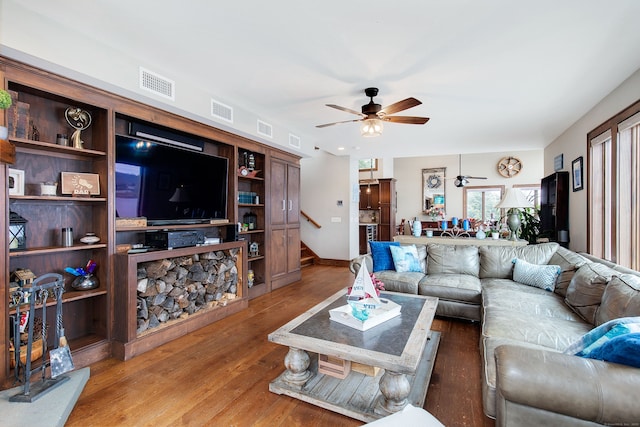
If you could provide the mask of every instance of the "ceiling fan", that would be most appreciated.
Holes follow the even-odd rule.
[[[360,116],[360,119],[349,120],[318,125],[315,127],[322,128],[332,126],[338,124],[354,122],[364,122],[361,129],[363,136],[376,136],[382,134],[382,122],[390,122],[404,124],[425,124],[430,118],[409,116],[392,116],[392,114],[409,109],[422,104],[420,101],[412,97],[403,100],[384,107],[374,102],[372,98],[378,95],[378,88],[365,88],[365,95],[370,98],[370,102],[362,106],[360,112],[344,107],[333,104],[325,104],[329,107],[333,108]]]
[[[469,179],[487,179],[487,177],[475,177],[471,176],[461,175],[461,155],[459,155],[459,175],[455,177],[454,185],[459,188],[463,187],[469,183]]]

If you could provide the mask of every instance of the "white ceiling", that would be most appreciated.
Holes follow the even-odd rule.
[[[203,90],[268,122],[282,125],[302,138],[302,144],[311,144],[336,155],[353,155],[360,158],[419,156],[441,154],[542,149],[640,67],[640,0],[540,0],[534,1],[492,0],[412,0],[400,1],[322,0],[236,1],[102,0],[83,3],[39,0],[21,3],[43,15],[75,28],[126,57],[136,58],[145,64],[154,64],[153,70],[175,80],[179,91],[181,81],[196,82]],[[358,117],[325,106],[328,102],[356,110],[368,101],[362,90],[372,85],[381,89],[376,101],[385,105],[413,96],[424,104],[398,114],[431,117],[427,125],[386,124],[382,138],[362,139],[357,122],[318,130],[314,125]]]

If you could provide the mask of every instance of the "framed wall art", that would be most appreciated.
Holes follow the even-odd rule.
[[[446,167],[440,168],[432,168],[422,169],[422,209],[425,213],[434,209],[445,211],[446,195],[445,189],[446,175]]]
[[[572,161],[573,192],[579,191],[584,189],[583,176],[583,157],[581,156]]]
[[[25,172],[22,170],[8,168],[8,183],[9,195],[23,196],[25,189]]]

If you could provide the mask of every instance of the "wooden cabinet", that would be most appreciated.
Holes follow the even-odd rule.
[[[360,193],[359,195],[360,199],[359,206],[360,210],[370,210],[379,208],[379,196],[380,186],[377,184],[360,184]]]
[[[276,289],[300,279],[301,275],[300,268],[300,234],[299,211],[300,171],[297,162],[271,157],[270,170],[270,237],[271,242],[270,261],[271,288]]]
[[[378,237],[379,241],[391,241],[396,233],[396,214],[397,208],[395,184],[395,179],[391,178],[387,178],[383,179],[379,179],[379,214]]]
[[[554,173],[542,179],[541,184],[541,207],[540,207],[541,237],[548,237],[551,241],[555,241],[566,247],[569,242],[569,216],[568,212],[569,194],[569,172],[563,171]]]
[[[60,273],[65,279],[65,291],[63,295],[63,318],[66,337],[69,341],[76,367],[82,367],[110,355],[110,300],[112,276],[109,249],[112,245],[112,230],[109,219],[110,188],[108,171],[110,162],[109,147],[111,119],[108,108],[88,101],[96,98],[96,92],[83,86],[43,73],[35,73],[23,67],[5,66],[5,87],[13,93],[21,105],[20,120],[28,123],[27,133],[21,132],[22,137],[10,136],[9,140],[16,148],[15,163],[9,167],[20,171],[21,184],[18,192],[3,193],[6,202],[2,213],[7,224],[10,212],[14,212],[26,220],[26,250],[17,250],[5,247],[9,259],[2,270],[0,287],[5,290],[15,269],[30,269],[37,277],[46,273]],[[65,119],[65,112],[69,107],[78,108],[90,113],[91,125],[81,133],[82,148],[55,144],[58,133],[70,136],[74,130]],[[98,266],[95,273],[100,287],[91,290],[75,291],[71,284],[76,277],[65,272],[65,267],[83,267],[92,259]],[[87,175],[73,175],[79,173],[97,176],[99,192],[80,195],[62,194],[61,175],[65,171],[76,185]],[[63,246],[61,229],[68,227],[73,229],[73,241],[71,246]],[[41,184],[46,182],[57,183],[55,194],[41,195]],[[93,244],[81,243],[79,239],[89,232],[94,233],[101,239]],[[14,311],[5,297],[3,313],[4,323]],[[0,357],[3,367],[8,366],[6,346]],[[49,310],[52,317],[45,320],[49,326],[55,325],[54,310]],[[53,346],[53,335],[49,336],[49,347]]]

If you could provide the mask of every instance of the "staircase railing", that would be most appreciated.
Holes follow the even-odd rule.
[[[308,214],[301,210],[300,213],[303,217],[307,219],[307,221],[314,225],[318,229],[322,227],[322,226],[308,215]]]

